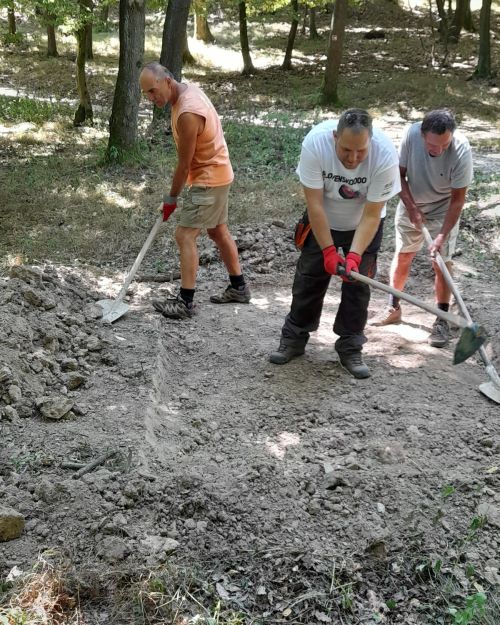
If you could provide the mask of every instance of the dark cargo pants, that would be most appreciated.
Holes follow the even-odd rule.
[[[292,293],[293,297],[290,312],[286,317],[282,332],[282,343],[290,345],[305,345],[309,339],[310,333],[318,329],[324,300],[331,278],[324,268],[323,254],[311,230],[305,242],[302,252],[297,264]],[[368,285],[358,282],[345,282],[336,277],[336,281],[341,284],[341,298],[332,331],[339,336],[334,346],[338,353],[350,353],[362,350],[362,346],[367,340],[364,334],[364,329],[367,321],[370,296],[370,289]],[[378,252],[380,248],[383,232],[383,218],[376,234],[364,253],[360,265],[360,273],[372,277],[376,274]],[[335,246],[343,250],[344,256],[348,253],[356,231],[339,231],[331,230]]]

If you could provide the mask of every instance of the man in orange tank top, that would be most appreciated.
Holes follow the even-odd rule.
[[[220,256],[228,271],[230,283],[222,294],[211,296],[210,301],[214,303],[249,303],[251,291],[242,274],[236,244],[227,227],[229,190],[234,177],[228,151],[219,117],[208,97],[195,85],[176,81],[168,69],[155,62],[144,66],[140,76],[140,86],[145,96],[160,109],[170,102],[172,129],[178,153],[178,159],[170,187],[163,197],[163,216],[165,222],[177,207],[177,199],[183,189],[187,189],[179,214],[175,237],[180,252],[181,285],[179,295],[163,299],[153,299],[153,306],[166,317],[178,319],[192,317],[195,309],[194,300],[197,272],[199,264],[197,239],[203,228],[218,247]]]

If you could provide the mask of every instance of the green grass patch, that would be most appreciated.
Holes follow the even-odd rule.
[[[0,96],[0,121],[15,123],[26,122],[30,122],[38,125],[50,121],[54,121],[71,115],[72,111],[70,107],[66,105],[60,104],[22,97],[14,97]]]

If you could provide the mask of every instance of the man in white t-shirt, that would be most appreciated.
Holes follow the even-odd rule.
[[[458,233],[460,216],[464,205],[467,188],[473,179],[472,155],[470,146],[464,135],[457,130],[454,116],[448,110],[435,110],[426,114],[422,122],[413,123],[405,133],[399,151],[399,160],[402,189],[395,219],[396,233],[396,248],[391,267],[391,286],[402,291],[406,283],[414,256],[423,246],[425,240],[421,228],[423,222],[433,238],[433,242],[429,249],[431,255],[439,251],[450,271]],[[437,307],[445,311],[449,310],[451,291],[437,264],[433,262],[435,274],[434,290]],[[401,322],[402,314],[399,298],[390,296],[388,309],[380,317],[373,320],[372,324],[382,326]],[[443,347],[449,342],[450,334],[448,323],[439,317],[435,321],[428,342],[435,347]]]
[[[341,364],[356,378],[369,378],[370,372],[361,355],[366,338],[364,334],[371,289],[366,285],[348,278],[352,270],[368,276],[375,276],[377,253],[381,243],[386,202],[400,191],[397,151],[388,138],[381,132],[372,128],[372,120],[367,112],[359,109],[350,109],[342,114],[338,121],[326,121],[314,127],[304,139],[297,171],[304,190],[307,207],[307,213],[312,230],[305,241],[297,266],[293,288],[291,309],[285,320],[278,349],[270,355],[270,362],[277,364],[283,364],[304,353],[310,333],[318,328],[324,299],[332,275],[338,275],[339,266],[343,267],[341,298],[333,329],[339,337],[335,345]],[[337,252],[338,247],[342,249],[344,256]]]

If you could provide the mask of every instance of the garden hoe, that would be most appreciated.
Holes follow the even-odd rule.
[[[410,295],[351,270],[350,276],[354,279],[386,292],[415,305],[463,329],[459,340],[455,348],[453,364],[458,364],[464,361],[477,351],[483,343],[487,340],[487,335],[483,327],[475,323],[469,322],[464,318],[439,309]],[[345,273],[340,266],[338,272],[340,274]]]
[[[479,387],[480,392],[495,402],[500,404],[500,378],[485,350],[484,346],[479,346],[479,354],[486,368],[486,372],[491,381],[482,383]],[[452,292],[459,308],[462,314],[469,323],[473,323],[465,303],[441,255],[437,252],[433,257]],[[428,245],[432,245],[432,239],[430,234],[426,227],[422,224],[422,230]]]
[[[163,215],[161,214],[156,221],[147,239],[139,253],[116,299],[114,300],[106,299],[97,301],[97,304],[101,306],[103,310],[102,320],[106,322],[112,323],[125,314],[129,309],[129,305],[125,304],[123,300],[132,281],[145,255],[157,234],[163,222]]]

